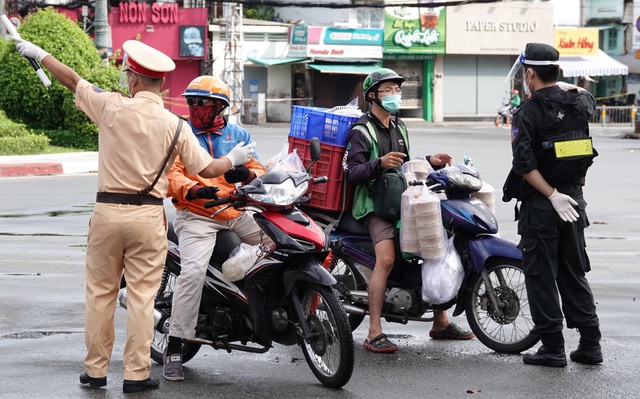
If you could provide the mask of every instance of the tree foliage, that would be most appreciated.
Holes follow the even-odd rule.
[[[31,128],[51,130],[63,129],[83,136],[87,135],[91,138],[81,138],[78,142],[93,142],[92,146],[97,147],[97,127],[83,114],[75,108],[74,95],[47,72],[52,82],[52,87],[45,88],[29,65],[28,61],[19,55],[15,49],[15,43],[0,45],[0,61],[3,66],[0,70],[0,109],[4,110],[9,118],[23,123]],[[24,24],[18,29],[21,36],[44,49],[61,62],[89,81],[105,89],[116,88],[118,83],[119,73],[112,63],[107,64],[103,63],[90,37],[75,23],[52,8],[46,8],[29,15]]]

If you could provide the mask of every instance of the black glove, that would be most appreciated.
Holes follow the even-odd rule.
[[[216,200],[219,199],[217,193],[220,189],[218,187],[210,186],[205,186],[207,187],[202,187],[196,190],[195,194],[195,198],[202,199],[212,199]]]
[[[250,178],[251,172],[247,167],[243,165],[239,165],[224,174],[224,177],[227,182],[231,183],[244,182]]]

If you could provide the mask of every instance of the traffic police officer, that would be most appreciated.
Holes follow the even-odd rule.
[[[522,201],[518,224],[527,292],[534,326],[532,333],[539,334],[543,344],[536,353],[524,354],[523,363],[559,367],[567,366],[562,330],[564,313],[568,328],[578,328],[580,332],[579,347],[569,355],[572,361],[589,364],[601,363],[603,358],[599,342],[601,337],[593,294],[585,275],[591,268],[585,245],[584,230],[589,224],[582,190],[587,170],[597,153],[590,144],[588,120],[595,110],[595,101],[588,91],[556,81],[559,74],[559,52],[548,44],[528,43],[507,78],[520,74],[525,92],[533,96],[521,104],[513,116],[511,135],[513,156],[512,171],[505,185],[505,202],[514,197]]]
[[[198,143],[187,124],[179,123],[179,118],[166,110],[159,94],[166,73],[176,68],[174,62],[163,53],[139,41],[128,41],[123,44],[124,55],[123,68],[131,98],[115,93],[104,92],[83,79],[74,71],[34,44],[16,37],[17,48],[21,55],[38,60],[65,86],[76,94],[76,104],[99,128],[99,147],[98,194],[88,233],[86,275],[86,306],[85,339],[87,350],[84,373],[80,377],[80,382],[94,388],[105,386],[114,339],[114,313],[119,286],[124,267],[128,298],[127,308],[128,315],[124,353],[124,393],[158,388],[158,379],[150,378],[150,347],[154,331],[153,320],[154,297],[159,287],[167,248],[166,237],[166,220],[163,203],[168,188],[167,173],[178,153],[189,172],[207,177],[218,176],[250,159],[255,144],[242,147],[242,142],[223,158],[214,160]],[[175,151],[168,152],[177,133]]]

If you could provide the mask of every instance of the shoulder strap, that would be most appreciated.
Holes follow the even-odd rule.
[[[148,195],[149,193],[154,187],[158,181],[163,172],[174,149],[177,143],[182,127],[183,121],[180,117],[177,128],[167,154],[166,155],[156,176],[152,184],[144,189],[139,191],[138,194],[144,195]]]

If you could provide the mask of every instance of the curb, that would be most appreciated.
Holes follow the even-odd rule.
[[[54,175],[63,173],[63,168],[61,163],[28,163],[24,164],[0,164],[0,177],[34,176]]]

